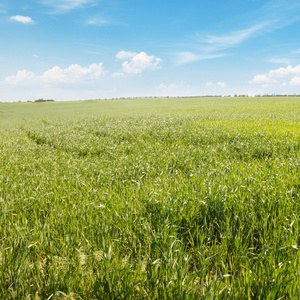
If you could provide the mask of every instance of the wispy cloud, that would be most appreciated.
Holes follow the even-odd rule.
[[[270,58],[266,60],[268,61],[266,62],[281,64],[286,64],[286,65],[291,63],[291,60],[287,58]]]
[[[125,24],[121,22],[115,21],[106,17],[89,17],[85,22],[86,25],[94,26],[98,27],[118,25],[124,26]]]
[[[296,49],[298,50],[293,51],[293,54],[300,54],[300,49]]]
[[[212,46],[211,51],[217,51],[227,49],[237,45],[255,35],[259,34],[262,30],[268,26],[268,23],[262,23],[248,28],[232,32],[228,34],[221,36],[208,35],[201,40],[200,39],[201,42],[209,45]]]
[[[88,25],[99,26],[101,27],[102,26],[106,26],[111,24],[113,23],[107,20],[108,19],[98,18],[92,18],[86,21],[87,26]]]
[[[197,35],[196,39],[198,43],[199,53],[189,52],[183,52],[175,54],[175,65],[179,66],[180,65],[191,62],[223,57],[229,55],[223,51],[237,46],[244,41],[261,33],[262,30],[269,26],[267,22],[259,24],[244,29],[235,31],[222,35]]]
[[[56,14],[64,13],[77,8],[81,8],[88,5],[94,5],[98,2],[101,2],[101,0],[40,0],[42,4],[46,5],[52,8],[53,9],[52,13],[58,13]]]
[[[269,1],[258,10],[256,11],[240,17],[240,22],[243,18],[252,20],[248,22],[248,26],[246,25],[242,28],[222,34],[200,33],[202,34],[197,33],[195,37],[196,43],[193,47],[198,47],[199,51],[190,52],[186,51],[176,55],[176,64],[179,65],[194,61],[208,59],[221,57],[227,55],[226,50],[236,47],[248,40],[254,38],[290,25],[296,22],[300,21],[300,2],[295,3],[295,1],[289,0],[276,0],[272,1]],[[276,62],[274,58],[272,62]]]
[[[300,8],[300,2],[292,0],[272,0],[274,1],[269,1],[263,6],[261,10],[256,13],[258,17],[256,18],[259,20],[264,20],[271,21],[270,25],[270,30],[275,30],[292,24],[300,20],[300,14],[299,16]]]
[[[221,35],[212,35],[210,34],[198,36],[200,43],[206,45],[206,49],[210,49],[210,51],[219,51],[234,47],[251,38],[271,32],[290,25],[296,22],[300,21],[300,3],[294,3],[294,1],[284,0],[286,1],[279,0],[275,1],[269,1],[259,10],[253,13],[253,19],[250,25],[244,28]]]
[[[26,24],[34,24],[34,22],[32,18],[27,16],[15,15],[17,16],[14,16],[10,17],[10,20],[21,23]]]
[[[228,55],[223,53],[219,54],[197,54],[190,52],[180,52],[175,54],[175,65],[179,66],[180,65],[187,63],[198,61],[211,59],[223,57]]]

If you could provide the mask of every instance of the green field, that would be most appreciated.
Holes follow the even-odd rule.
[[[39,103],[0,103],[0,299],[300,299],[300,97],[282,97],[238,98],[196,98],[115,100]]]

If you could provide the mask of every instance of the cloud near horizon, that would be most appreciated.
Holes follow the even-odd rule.
[[[109,72],[103,67],[103,63],[94,63],[87,67],[83,67],[77,64],[73,64],[64,69],[58,66],[55,66],[50,69],[45,71],[42,75],[38,75],[33,72],[25,70],[19,70],[16,74],[8,76],[1,83],[2,85],[11,86],[21,85],[25,86],[40,85],[48,85],[52,86],[64,84],[74,84],[94,81],[102,78]],[[116,59],[123,60],[122,67],[119,73],[113,73],[111,77],[125,77],[131,75],[139,75],[147,71],[153,71],[159,69],[159,64],[163,61],[160,59],[143,52],[138,53],[127,51],[119,51],[116,55]]]
[[[299,85],[300,85],[300,64],[294,67],[290,65],[285,68],[282,67],[274,70],[270,70],[268,73],[255,75],[251,81],[249,83],[253,84],[268,85],[287,85],[286,81],[288,81],[288,85],[292,86]]]
[[[219,87],[224,88],[228,86],[225,82],[220,81],[216,83],[214,83],[210,81],[211,82],[207,82],[205,85],[208,87]]]
[[[41,75],[37,75],[34,73],[26,70],[22,70],[18,71],[16,75],[7,76],[2,83],[10,86],[21,85],[32,85],[36,84],[41,85],[55,85],[61,83],[67,83],[72,84],[88,80],[96,80],[100,78],[105,75],[106,71],[104,68],[102,63],[97,64],[92,64],[87,67],[82,67],[76,64],[71,65],[67,68],[63,69],[57,66],[54,67],[46,71]]]

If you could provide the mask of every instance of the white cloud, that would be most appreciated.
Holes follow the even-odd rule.
[[[284,67],[274,70],[270,70],[268,76],[273,77],[280,78],[285,77],[289,75],[300,74],[300,65],[293,67],[289,65],[285,68],[282,68]]]
[[[256,84],[262,84],[266,85],[266,84],[270,85],[271,84],[281,85],[285,82],[281,82],[280,79],[288,79],[296,75],[300,75],[300,65],[294,67],[290,65],[286,67],[282,67],[274,70],[270,70],[268,73],[264,74],[255,75],[253,79],[249,83]],[[291,78],[289,84],[292,85],[298,85],[298,79],[299,77],[295,76],[297,77]]]
[[[121,60],[125,60],[122,64],[122,68],[120,72],[118,73],[114,73],[113,76],[116,77],[124,76],[129,75],[135,75],[143,73],[145,71],[153,71],[159,69],[159,64],[163,61],[159,58],[155,58],[157,57],[146,54],[148,53],[142,52],[138,53],[132,52],[120,51],[116,54],[116,58],[117,58]]]
[[[228,86],[225,82],[220,81],[216,83],[214,83],[210,81],[211,82],[207,82],[205,85],[208,87],[219,87],[224,88]]]
[[[300,85],[300,77],[297,77],[297,76],[293,78],[289,83],[289,84],[293,86]]]
[[[58,83],[66,83],[70,84],[90,80],[96,80],[101,78],[106,72],[104,68],[102,63],[97,64],[92,64],[87,67],[82,67],[76,64],[72,65],[67,68],[63,69],[57,66],[54,67],[46,71],[41,75],[37,75],[32,72],[25,71],[27,70],[18,71],[16,75],[12,75],[5,78],[4,83],[10,85],[15,85],[24,84],[28,85],[33,84],[38,84],[42,85],[45,84],[50,85],[54,85]]]
[[[17,16],[14,16],[10,17],[10,21],[11,20],[25,24],[34,24],[34,21],[32,20],[33,19],[27,16],[15,15]]]
[[[217,86],[222,87],[222,88],[227,86],[228,85],[224,82],[221,81],[217,83]]]
[[[76,64],[72,65],[65,69],[61,69],[60,67],[56,66],[51,69],[43,73],[42,79],[46,82],[74,82],[83,80],[88,79],[99,79],[103,74],[104,76],[105,71],[102,63],[98,63],[100,64],[94,64],[90,65],[87,67],[80,67],[82,66]]]
[[[249,83],[258,84],[265,84],[278,83],[278,81],[274,79],[270,78],[266,75],[255,75],[251,82]]]
[[[9,85],[16,85],[21,83],[25,84],[29,82],[33,82],[36,80],[36,76],[33,72],[29,72],[25,70],[19,70],[16,75],[12,75],[5,78],[4,83],[5,83]]]

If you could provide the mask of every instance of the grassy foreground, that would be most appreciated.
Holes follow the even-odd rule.
[[[300,98],[281,98],[216,98],[113,100],[109,101],[0,104],[0,209],[0,299],[300,299]]]

